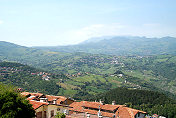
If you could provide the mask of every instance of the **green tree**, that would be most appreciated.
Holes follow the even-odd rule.
[[[57,116],[56,114],[55,118],[65,118],[67,116],[63,113],[57,112]]]
[[[20,93],[15,92],[15,88],[14,88],[11,86],[2,84],[1,82],[0,84],[0,117],[3,118],[31,118],[35,116],[35,111],[33,109],[31,104],[29,104],[29,102],[19,94]]]

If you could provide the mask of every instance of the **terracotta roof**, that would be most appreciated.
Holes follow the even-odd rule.
[[[96,110],[84,109],[84,112],[86,112],[90,114],[93,114],[97,115],[98,113],[98,111]],[[114,114],[113,113],[105,112],[101,111],[101,115],[107,117],[113,117]]]
[[[33,105],[31,106],[35,109],[36,109],[43,105],[48,105],[48,103],[44,102],[35,101],[33,100],[28,101],[31,102],[29,103]]]
[[[60,103],[64,101],[68,98],[62,96],[57,96],[60,98],[57,100],[57,104],[62,104]]]
[[[142,113],[146,114],[146,112],[134,109],[127,107],[119,107],[118,111],[116,112],[116,116],[120,116],[120,118],[135,118],[135,115],[138,113]]]
[[[74,103],[70,104],[71,105],[69,106],[74,108],[70,108],[70,110],[80,112],[86,112],[90,114],[94,114],[97,115],[98,113],[99,105],[100,107],[100,109],[109,110],[107,111],[112,111],[121,106],[123,105],[107,105],[109,104],[103,105],[98,102],[94,102],[82,101],[80,102],[72,102]],[[102,115],[107,117],[111,117],[115,114],[107,112],[103,111],[101,111]],[[96,108],[98,110],[85,109],[82,107]]]
[[[52,101],[59,98],[59,96],[56,96],[46,95],[46,99],[47,97],[48,101]]]
[[[80,101],[82,102],[74,102],[68,106],[73,107],[73,108],[68,109],[70,110],[81,112],[85,112],[83,110],[83,107],[82,106],[84,101]]]
[[[99,105],[100,107],[100,109],[111,111],[113,111],[118,108],[122,106],[125,106],[123,105],[114,105],[108,104],[102,105],[101,103],[97,102],[90,102],[84,101],[82,106],[86,107],[99,109]]]
[[[26,92],[22,92],[21,95],[26,96],[30,95],[35,96],[42,96],[44,94],[40,93],[32,93]]]
[[[120,118],[135,118],[135,115],[138,113],[142,113],[146,114],[146,112],[130,108],[126,107],[123,105],[113,105],[107,104],[103,105],[98,102],[90,102],[86,101],[82,101],[80,102],[74,102],[69,106],[73,108],[70,108],[69,110],[78,112],[82,112],[86,113],[86,112],[90,114],[93,114],[97,115],[99,107],[100,106],[102,116],[109,117],[113,117],[114,113],[112,113],[116,108],[117,110],[115,114],[116,116],[120,116]],[[86,110],[84,107],[92,108],[96,109],[98,110],[88,109],[86,108]],[[107,111],[113,111],[111,112],[105,112]]]
[[[42,93],[29,93],[33,96],[37,96],[36,97],[38,96],[39,97],[43,95]]]
[[[78,114],[74,114],[66,115],[66,118],[84,118],[88,115],[85,113],[76,113]],[[98,118],[98,116],[96,115],[90,115],[90,118]]]
[[[114,105],[106,104],[102,106],[101,109],[108,110],[109,111],[113,111],[118,108],[122,106],[125,106],[123,105]]]
[[[61,104],[61,102],[64,102],[67,98],[63,96],[55,96],[49,95],[45,95],[41,93],[32,93],[26,92],[22,92],[21,95],[26,97],[27,96],[35,96],[36,99],[38,99],[43,96],[44,98],[45,96],[48,100],[49,101],[58,100],[56,102],[58,103],[56,104]],[[30,100],[32,99],[28,98],[26,98]]]
[[[97,102],[91,102],[83,101],[83,102],[82,106],[92,108],[99,109],[99,105],[100,107],[100,109],[103,105],[101,103]]]
[[[31,96],[26,99],[28,100],[32,100],[36,97],[35,96]]]

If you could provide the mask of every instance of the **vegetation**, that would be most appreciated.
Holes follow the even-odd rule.
[[[87,52],[96,53],[95,51],[101,51],[106,54],[118,54],[119,52],[123,55],[129,54],[126,56],[121,56],[97,54],[91,54],[79,52],[73,53],[67,53],[53,52],[53,49],[42,50],[33,48],[28,48],[5,42],[0,42],[0,60],[4,62],[0,61],[0,81],[6,84],[10,83],[16,86],[32,92],[40,92],[48,94],[71,96],[76,99],[85,100],[91,96],[98,94],[99,97],[103,98],[106,103],[110,103],[115,97],[119,104],[125,104],[128,106],[146,111],[149,113],[157,113],[164,116],[175,118],[175,101],[166,97],[166,95],[173,98],[176,98],[176,56],[174,56],[175,52],[175,38],[167,37],[158,39],[150,46],[154,45],[156,49],[151,48],[145,41],[148,40],[149,42],[156,39],[143,39],[139,38],[138,41],[145,42],[146,46],[136,48],[139,42],[137,42],[131,47],[124,42],[120,42],[126,47],[115,46],[111,49],[107,45],[106,52],[101,49],[95,49],[97,48],[101,48],[96,45],[92,45],[92,50],[87,49]],[[164,93],[165,95],[149,91],[143,91],[145,90],[152,90]],[[49,76],[49,80],[43,78],[43,75]],[[91,98],[87,100],[100,99],[97,97]],[[104,92],[114,89],[109,94]],[[112,39],[115,45],[116,42],[116,38]],[[142,56],[128,56],[131,55],[141,55],[146,54]],[[20,63],[5,62],[4,61],[20,62]],[[113,89],[118,87],[125,87],[129,89],[123,88]],[[102,44],[108,40],[102,40]],[[114,93],[114,95],[107,96],[112,93]],[[124,40],[133,41],[130,39],[126,39]],[[27,66],[26,64],[33,66],[34,67]],[[33,68],[35,67],[40,68],[40,69]],[[106,93],[101,95],[100,93]],[[121,95],[121,97],[117,96]],[[159,54],[161,55],[154,55]]]
[[[29,104],[29,102],[19,94],[16,91],[15,93],[15,88],[13,88],[13,87],[9,85],[5,85],[1,83],[0,84],[0,114],[1,118],[25,118],[23,117],[27,118],[31,118],[35,116],[35,111],[33,109],[31,104]]]
[[[75,52],[83,52],[97,54],[106,54],[122,56],[133,55],[138,55],[142,56],[167,54],[170,54],[175,55],[176,53],[176,46],[175,48],[176,42],[176,38],[172,37],[153,38],[139,37],[129,37],[117,36],[115,37],[102,37],[91,39],[80,44],[68,46],[63,46],[43,47],[38,47],[41,49],[47,49],[51,51],[68,52],[74,53]]]
[[[57,116],[56,114],[55,118],[65,118],[67,116],[63,113],[57,112]]]
[[[165,116],[168,118],[175,118],[176,116],[176,101],[167,97],[163,94],[156,92],[145,90],[135,90],[124,88],[117,88],[107,92],[96,95],[92,97],[86,97],[87,99],[85,100],[89,100],[93,101],[95,100],[97,101],[101,99],[102,100],[107,104],[111,104],[113,102],[111,101],[116,101],[117,104],[125,104],[126,106],[145,111],[151,114],[157,113],[158,115]]]
[[[19,62],[24,64],[28,64],[46,71],[46,70],[51,73],[56,73],[56,75],[60,75],[60,77],[52,77],[55,78],[61,78],[59,79],[52,79],[49,85],[53,85],[54,90],[52,94],[56,94],[70,96],[79,95],[80,93],[89,94],[95,94],[114,88],[119,87],[123,87],[153,90],[160,91],[166,91],[172,96],[170,93],[176,95],[176,82],[175,75],[176,71],[175,67],[176,61],[176,56],[170,55],[141,56],[111,56],[99,54],[75,53],[70,54],[68,53],[52,52],[50,51],[24,47],[9,43],[5,42],[0,42],[0,51],[3,53],[0,53],[0,60],[5,61],[14,61]],[[39,81],[43,84],[37,84],[34,86],[39,86],[39,90],[35,87],[29,89],[31,83],[29,82],[27,90],[33,90],[44,92],[48,92],[43,85],[49,82],[44,81]],[[123,76],[121,77],[115,72],[121,71]],[[62,86],[62,90],[61,88],[60,91],[56,91],[59,86]],[[23,82],[22,86],[22,87],[26,84]],[[28,79],[33,75],[30,75]],[[30,79],[29,81],[34,82]],[[7,80],[3,82],[8,82]],[[64,75],[60,73],[66,74]],[[51,93],[51,89],[49,93]],[[40,82],[35,82],[36,83]]]
[[[0,82],[2,82],[6,84],[12,84],[15,86],[20,87],[28,91],[35,92],[40,92],[48,94],[57,94],[59,91],[60,87],[57,83],[63,79],[66,79],[67,77],[61,74],[53,74],[48,73],[45,71],[37,69],[34,68],[29,66],[17,63],[7,62],[0,62]],[[49,80],[45,80],[44,76],[49,78]]]

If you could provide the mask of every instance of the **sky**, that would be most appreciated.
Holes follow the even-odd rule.
[[[6,41],[25,46],[50,46],[65,45],[76,44],[86,40],[92,37],[109,36],[135,36],[158,37],[171,36],[176,37],[176,0],[0,0],[0,41]]]

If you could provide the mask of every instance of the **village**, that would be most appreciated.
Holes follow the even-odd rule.
[[[147,115],[148,113],[144,111],[139,110],[130,108],[124,105],[120,105],[116,104],[116,101],[112,101],[112,104],[104,104],[102,100],[100,98],[100,101],[77,101],[69,97],[69,98],[62,96],[44,95],[46,94],[38,93],[22,92],[23,90],[24,89],[20,88],[17,90],[20,91],[22,96],[26,98],[32,106],[35,111],[36,117],[34,118],[54,118],[54,117],[58,112],[60,113],[64,113],[66,117],[67,118],[166,118],[162,116],[158,116],[157,114],[153,114],[153,116],[149,116]]]

